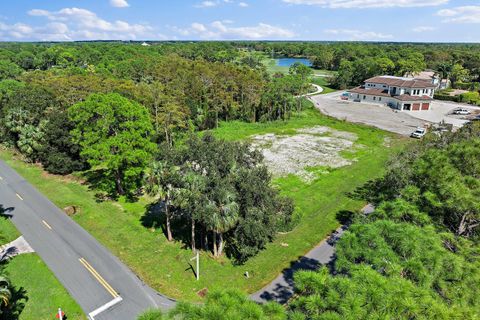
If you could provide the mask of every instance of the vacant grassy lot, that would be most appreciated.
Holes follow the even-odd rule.
[[[39,257],[35,254],[25,254],[13,258],[7,265],[6,270],[12,282],[17,289],[22,288],[26,290],[26,294],[28,298],[23,311],[20,316],[19,320],[47,320],[54,319],[56,312],[60,306],[65,312],[69,320],[82,320],[86,318],[80,308]]]
[[[147,229],[142,226],[140,221],[145,212],[145,207],[148,203],[147,199],[142,199],[136,203],[128,203],[124,201],[99,203],[95,200],[94,193],[86,186],[77,181],[45,174],[38,166],[29,165],[14,159],[11,153],[3,151],[0,156],[55,203],[62,208],[72,204],[82,208],[74,219],[128,265],[144,280],[157,290],[172,297],[195,301],[201,298],[195,293],[204,288],[213,289],[217,288],[234,287],[250,293],[258,290],[274,278],[286,267],[317,244],[339,225],[335,217],[340,210],[359,210],[365,204],[348,198],[346,194],[370,179],[379,176],[388,157],[402,142],[392,135],[377,129],[347,123],[326,117],[313,108],[309,108],[288,121],[259,124],[251,124],[236,122],[224,123],[213,133],[219,137],[230,140],[241,140],[255,134],[270,133],[294,134],[296,129],[321,125],[344,131],[354,132],[358,137],[358,141],[363,147],[350,152],[345,152],[344,156],[356,160],[352,165],[333,170],[308,185],[293,175],[275,181],[283,193],[295,198],[297,215],[303,217],[299,225],[291,232],[279,235],[275,242],[268,245],[265,250],[242,266],[233,266],[226,257],[218,261],[205,252],[201,256],[201,274],[200,281],[196,281],[188,263],[193,254],[180,242],[168,243],[160,229]],[[390,147],[385,147],[384,141],[387,137],[391,139]],[[248,280],[243,276],[247,270],[251,276]]]

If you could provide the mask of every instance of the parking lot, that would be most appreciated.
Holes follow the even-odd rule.
[[[330,94],[313,96],[310,99],[319,110],[325,114],[333,117],[351,122],[366,124],[388,131],[404,135],[410,135],[416,128],[444,121],[451,124],[456,128],[463,126],[468,120],[469,117],[453,115],[452,111],[459,107],[465,108],[471,111],[472,115],[480,113],[480,108],[462,105],[451,102],[437,101],[433,101],[431,105],[431,110],[410,112],[406,111],[400,112],[383,105],[375,104],[361,103],[349,101],[344,101],[340,99],[341,92],[335,92]]]

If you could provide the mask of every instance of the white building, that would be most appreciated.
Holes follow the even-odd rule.
[[[348,91],[348,98],[353,101],[385,104],[393,108],[403,111],[408,111],[429,110],[431,101],[433,100],[434,93],[437,86],[433,81],[422,79],[417,79],[389,76],[378,76],[367,80],[363,86],[352,89]]]

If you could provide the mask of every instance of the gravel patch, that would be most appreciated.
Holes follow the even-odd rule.
[[[317,126],[316,127],[299,129],[295,135],[284,135],[268,134],[253,136],[252,141],[253,147],[261,150],[265,158],[265,162],[271,173],[276,177],[287,176],[291,174],[296,175],[306,182],[310,182],[314,180],[318,173],[309,171],[306,169],[316,167],[337,168],[349,165],[354,161],[343,158],[340,154],[341,152],[352,148],[357,138],[355,134],[348,132],[337,131],[327,127]],[[323,172],[328,172],[328,170],[323,170]]]

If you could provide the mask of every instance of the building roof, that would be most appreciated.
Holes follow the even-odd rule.
[[[426,95],[422,96],[413,96],[406,94],[402,94],[404,95],[394,96],[392,98],[405,102],[406,101],[428,101],[433,100],[431,97]]]
[[[366,89],[363,87],[358,87],[347,91],[349,91],[351,93],[363,94],[379,96],[383,96],[390,97],[390,96],[387,90],[379,89],[371,88],[373,89]]]
[[[386,76],[378,76],[366,80],[365,83],[372,83],[385,84],[389,86],[401,87],[410,88],[434,88],[437,86],[430,81],[421,79],[412,79],[400,77]]]
[[[413,74],[413,76],[406,76],[406,78],[421,80],[426,80],[431,81],[431,80],[436,78],[437,73],[435,71],[431,70],[425,70]]]

